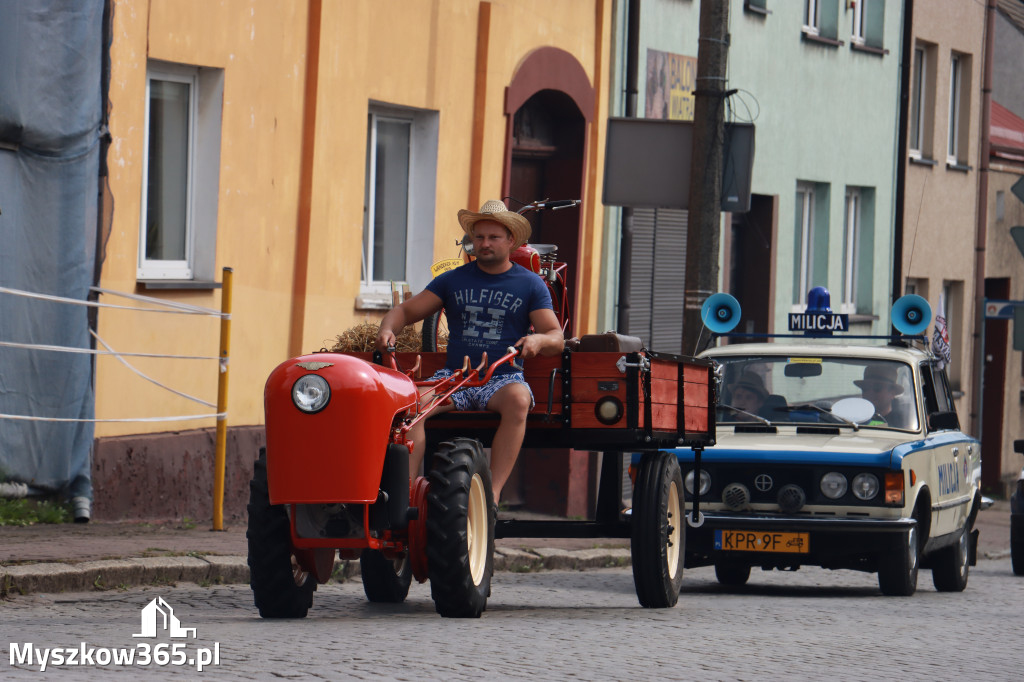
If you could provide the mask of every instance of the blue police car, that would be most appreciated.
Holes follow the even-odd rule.
[[[788,570],[807,566],[877,572],[879,588],[885,595],[908,596],[916,592],[919,569],[930,569],[937,591],[963,591],[976,556],[977,534],[972,525],[981,506],[979,443],[960,429],[946,372],[920,336],[885,337],[886,342],[841,339],[847,320],[828,311],[827,292],[815,292],[821,303],[790,319],[790,327],[805,334],[797,339],[772,337],[756,343],[730,343],[699,354],[715,362],[718,393],[716,445],[701,451],[676,449],[684,479],[686,516],[685,567],[713,565],[720,584],[745,585],[754,568]],[[894,324],[904,335],[922,334],[931,317],[927,302],[919,297],[903,297],[894,307]],[[712,331],[727,331],[738,321],[739,307],[733,298],[718,294],[704,305],[704,321]]]

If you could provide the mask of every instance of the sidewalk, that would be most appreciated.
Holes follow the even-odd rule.
[[[247,583],[249,579],[244,519],[214,532],[208,522],[187,527],[171,525],[138,523],[46,524],[24,527],[0,526],[0,598],[10,595],[112,589],[142,585],[180,582],[213,583]],[[510,538],[497,540],[494,561],[494,570],[524,572],[555,569],[575,570],[630,565],[629,540],[618,538],[574,538],[528,539]],[[359,561],[339,561],[335,573],[346,578],[359,574]],[[532,515],[516,512],[501,512],[501,518],[527,519]]]
[[[41,592],[45,593],[114,589],[142,585],[182,582],[211,583],[248,583],[247,548],[244,522],[240,521],[220,531],[211,531],[209,524],[186,527],[168,525],[117,523],[65,524],[22,527],[0,526],[0,597]],[[509,538],[496,541],[494,570],[524,572],[555,569],[577,570],[630,564],[629,540],[616,538]],[[980,530],[978,561],[1009,556],[1009,502],[1001,501],[980,513],[975,527]],[[358,574],[360,562],[339,562],[338,571],[346,578]],[[501,512],[501,518],[527,518],[526,513]]]

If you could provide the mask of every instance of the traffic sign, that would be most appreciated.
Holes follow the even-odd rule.
[[[1019,307],[1024,307],[1024,301],[1001,300],[985,299],[985,319],[1004,319],[1008,320],[1014,318],[1014,308]]]

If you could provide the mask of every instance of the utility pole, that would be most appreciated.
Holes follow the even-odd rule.
[[[720,242],[720,216],[724,129],[724,106],[726,96],[726,71],[729,39],[728,28],[729,0],[700,0],[699,39],[694,114],[692,162],[690,183],[685,287],[681,354],[690,355],[697,353],[698,338],[703,327],[699,312],[703,303],[717,289]]]
[[[621,209],[621,231],[618,292],[617,331],[624,334],[629,332],[632,269],[631,265],[634,230],[634,210],[630,205]],[[641,0],[629,0],[627,12],[627,45],[625,117],[636,117],[637,113],[639,58],[639,23],[641,12]]]

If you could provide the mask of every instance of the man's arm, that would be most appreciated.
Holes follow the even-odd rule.
[[[526,359],[540,355],[546,355],[551,356],[560,354],[564,348],[564,337],[558,319],[550,308],[536,309],[530,313],[530,320],[535,332],[534,334],[525,336],[517,341],[516,345],[522,348],[521,357]]]
[[[376,340],[376,348],[383,352],[390,346],[395,346],[397,334],[406,326],[424,319],[442,309],[443,305],[442,299],[428,290],[424,290],[389,311],[384,317],[381,322]]]

